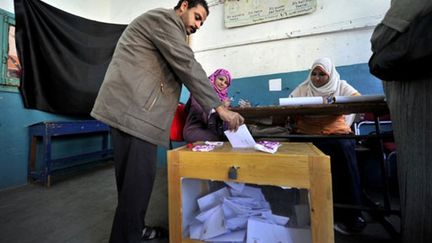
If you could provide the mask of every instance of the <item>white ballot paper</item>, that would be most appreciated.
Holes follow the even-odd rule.
[[[254,148],[254,147],[256,143],[246,126],[245,124],[244,124],[239,127],[237,131],[235,132],[228,130],[224,132],[227,137],[233,148]]]
[[[271,242],[286,243],[296,243],[292,239],[289,233],[288,228],[274,224],[270,224],[254,218],[250,218],[248,221],[247,230],[247,243],[267,243]]]
[[[225,242],[228,243],[240,242],[245,243],[247,238],[248,242],[269,243],[277,242],[286,243],[311,243],[306,241],[296,241],[294,237],[308,238],[303,236],[304,232],[308,233],[310,238],[310,231],[290,232],[295,229],[285,228],[290,218],[279,215],[275,215],[271,210],[269,202],[266,200],[260,188],[243,185],[241,188],[239,184],[228,183],[236,187],[225,187],[217,191],[213,192],[198,199],[199,208],[197,213],[188,225],[188,235],[191,239],[202,240],[206,242],[219,243]]]
[[[208,240],[214,243],[229,242],[227,243],[236,242],[244,242],[244,241],[246,234],[246,230],[239,230],[241,231],[236,231],[232,232],[222,235],[210,239]]]
[[[213,212],[205,222],[204,221],[203,227],[202,238],[203,240],[207,240],[214,237],[222,235],[229,232],[225,227],[225,221],[223,212],[222,207],[223,206],[219,205],[215,207],[215,210],[212,210]]]
[[[230,196],[228,189],[225,186],[224,188],[206,195],[198,199],[197,201],[200,211],[205,211],[210,209],[217,205],[222,203],[223,199]]]

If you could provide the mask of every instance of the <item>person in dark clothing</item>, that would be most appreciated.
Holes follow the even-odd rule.
[[[428,0],[413,1],[409,0],[393,0],[390,7],[381,23],[375,28],[371,40],[373,55],[369,63],[375,63],[377,67],[392,67],[387,70],[387,75],[397,76],[391,79],[383,78],[383,86],[390,112],[397,153],[397,164],[400,198],[401,220],[401,243],[432,243],[432,212],[431,208],[432,196],[432,181],[430,177],[432,173],[432,152],[430,148],[432,143],[432,123],[430,117],[432,113],[432,77],[429,66],[432,56],[431,49],[432,41],[430,37],[432,23],[422,22],[426,20],[432,21],[432,1]],[[404,45],[404,42],[398,42],[403,36],[412,43],[423,48],[407,48],[403,46],[398,46],[397,51],[386,52],[386,47],[394,45]],[[373,59],[378,55],[386,57],[393,57],[401,51],[407,51],[396,59]],[[416,39],[408,35],[413,28],[422,40]],[[422,56],[421,61],[415,58],[405,59],[405,58]],[[415,28],[423,25],[424,29]],[[397,73],[401,75],[391,75]]]

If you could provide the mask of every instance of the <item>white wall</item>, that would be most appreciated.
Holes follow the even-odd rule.
[[[104,22],[112,22],[110,14],[111,6],[108,0],[103,0],[72,0],[74,1],[68,0],[43,0],[43,2],[47,3],[55,7],[63,10],[72,14],[77,15],[89,19]]]
[[[219,1],[212,0],[209,17],[203,27],[192,38],[192,46],[198,59],[208,73],[219,67],[225,67],[232,71],[234,78],[302,70],[306,70],[316,58],[324,56],[332,58],[336,66],[362,63],[366,63],[371,55],[370,48],[370,37],[375,26],[382,19],[390,4],[390,0],[317,0],[317,9],[314,13],[265,23],[228,29],[224,27],[224,11],[223,4],[218,4]],[[148,9],[159,7],[172,7],[176,4],[177,0],[144,1],[138,0],[128,0],[128,7],[120,0],[112,0],[112,11],[111,16],[113,21],[126,23]]]
[[[0,9],[2,9],[7,11],[11,13],[14,13],[14,9],[13,0],[1,0],[0,3]]]
[[[336,65],[347,65],[367,62],[371,54],[370,49],[370,37],[376,24],[380,22],[389,6],[391,0],[372,0],[368,1],[358,0],[317,0],[317,10],[310,14],[259,24],[229,29],[224,28],[223,19],[223,4],[212,7],[210,15],[204,26],[193,39],[193,46],[197,57],[203,64],[206,70],[213,70],[220,66],[225,66],[233,71],[234,77],[256,76],[257,75],[295,71],[308,69],[314,60],[319,57],[326,56],[332,58]]]
[[[295,71],[306,70],[316,58],[324,56],[331,57],[337,66],[361,63],[366,63],[371,55],[370,48],[370,39],[374,26],[382,19],[390,4],[390,0],[317,0],[317,9],[314,13],[265,23],[228,29],[224,28],[224,11],[223,4],[217,4],[221,1],[211,0],[210,14],[205,24],[192,38],[192,46],[198,59],[208,73],[219,67],[225,67],[232,71],[234,78]],[[43,0],[46,2],[71,13],[87,18],[100,21],[126,24],[145,11],[158,7],[172,8],[178,0],[128,0],[126,4],[125,0],[73,0]],[[13,9],[12,0],[1,0],[0,8]]]
[[[109,1],[105,0],[90,0],[92,1],[84,0],[43,0],[43,2],[67,12],[76,15],[89,19],[104,22],[112,22],[111,17],[111,5]],[[1,8],[9,12],[14,13],[14,9],[13,0],[0,0],[0,8]]]
[[[127,7],[124,0],[111,0],[112,7],[111,16],[112,21],[118,23],[126,24],[132,21],[134,18],[147,11],[156,8],[174,8],[178,0],[144,0],[146,1],[140,0],[128,0]],[[132,5],[134,7],[128,7]]]

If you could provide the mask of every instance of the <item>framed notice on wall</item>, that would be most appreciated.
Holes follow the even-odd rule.
[[[317,4],[317,0],[226,0],[224,6],[225,15],[224,19],[225,23],[225,27],[229,28],[234,27],[254,24],[296,16],[314,12]]]

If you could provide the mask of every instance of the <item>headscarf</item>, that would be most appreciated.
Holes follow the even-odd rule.
[[[290,97],[316,97],[318,96],[327,98],[333,96],[344,96],[359,95],[359,92],[345,81],[346,80],[341,80],[339,74],[329,58],[320,58],[314,62],[310,71],[307,79],[298,86],[291,92]],[[314,86],[311,77],[313,70],[318,67],[329,76],[329,81],[324,85],[320,87]]]
[[[318,58],[313,64],[307,79],[305,82],[308,82],[308,96],[331,96],[340,94],[340,76],[335,67],[329,58]],[[329,82],[324,85],[320,87],[315,87],[311,79],[312,71],[317,67],[318,67],[329,76]]]
[[[220,99],[220,101],[223,101],[227,99],[228,97],[228,87],[230,86],[232,79],[230,72],[228,70],[220,68],[221,69],[218,69],[208,77],[211,84],[212,84],[213,88],[216,92],[218,95]],[[228,83],[227,87],[223,90],[219,90],[216,85],[215,82],[218,76],[225,76],[227,79]]]

